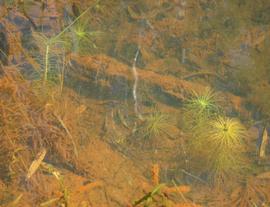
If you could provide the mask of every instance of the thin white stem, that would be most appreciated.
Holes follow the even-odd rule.
[[[136,63],[138,58],[139,52],[139,48],[140,50],[139,46],[138,48],[135,55],[132,68],[134,78],[133,91],[134,107],[135,114],[140,118],[141,118],[141,116],[138,110],[138,106],[137,93],[138,79],[138,75],[136,67]]]
[[[45,60],[45,64],[44,79],[44,83],[43,81],[44,85],[45,85],[47,81],[48,72],[49,68],[48,69],[49,65],[49,54],[50,44],[47,44],[46,47]]]

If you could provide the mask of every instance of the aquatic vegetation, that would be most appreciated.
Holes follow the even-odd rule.
[[[211,88],[207,87],[203,90],[204,91],[198,92],[194,91],[190,98],[188,99],[184,105],[184,110],[182,118],[183,120],[183,127],[188,131],[199,126],[211,118],[221,113],[220,107],[219,105],[220,99],[220,95],[212,90]]]
[[[193,154],[200,153],[200,156],[203,155],[202,160],[203,158],[205,165],[201,171],[206,171],[209,175],[210,180],[217,184],[221,183],[228,178],[233,179],[231,178],[236,177],[247,168],[246,159],[244,153],[245,146],[243,140],[247,133],[245,127],[237,120],[226,117],[220,116],[208,121],[198,128],[196,128],[197,131],[195,132],[196,136],[191,139],[190,144],[190,149]]]
[[[149,206],[153,203],[154,197],[155,196],[159,194],[160,194],[160,190],[165,187],[165,184],[158,184],[152,191],[148,193],[138,200],[133,202],[133,206],[137,206],[142,203],[145,205],[143,206]]]
[[[18,69],[9,67],[8,70],[4,69],[6,71],[4,76],[0,78],[0,89],[1,99],[0,104],[1,108],[0,117],[0,131],[1,137],[0,148],[0,168],[5,167],[5,168],[0,175],[7,179],[12,177],[12,182],[22,175],[20,173],[25,171],[26,165],[30,165],[32,153],[33,154],[41,149],[41,145],[49,151],[48,155],[58,159],[66,159],[67,153],[64,148],[71,144],[66,138],[66,133],[62,127],[63,126],[53,127],[53,123],[57,123],[57,118],[53,116],[53,108],[49,108],[46,104],[48,100],[45,103],[39,100],[26,80],[24,80],[17,70]],[[63,104],[60,105],[63,109]],[[31,177],[31,172],[28,176]],[[27,148],[31,145],[30,149]]]
[[[63,205],[67,206],[69,202],[69,192],[66,186],[64,181],[65,181],[64,177],[61,172],[58,171],[53,165],[43,162],[41,162],[41,167],[43,171],[49,174],[53,175],[57,182],[60,188],[62,195],[62,196],[58,198],[54,198],[49,200],[42,203],[41,206],[44,206],[49,205],[53,203],[58,203],[58,205]]]
[[[147,138],[153,138],[158,136],[166,132],[166,129],[169,124],[169,117],[165,114],[161,112],[157,111],[146,116],[141,128],[141,131],[144,137]]]
[[[81,1],[77,0],[65,1],[4,0],[0,4],[0,39],[5,40],[0,47],[0,60],[9,67],[0,70],[0,189],[3,182],[12,188],[0,194],[0,205],[41,206],[57,205],[68,206],[111,206],[115,205],[124,206],[136,197],[132,206],[198,206],[191,201],[198,201],[207,206],[260,206],[269,204],[268,178],[259,178],[252,173],[267,169],[268,155],[267,131],[270,116],[269,103],[270,98],[269,63],[269,0],[255,1],[240,0],[162,1],[143,0],[135,1]],[[236,116],[237,114],[245,124],[249,115],[253,117],[251,133],[257,133],[253,126],[258,123],[267,126],[259,150],[255,136],[248,140],[246,130]],[[154,163],[160,163],[152,166],[152,180],[145,176],[145,167]],[[91,185],[96,185],[94,180],[103,180],[102,188],[90,192]],[[178,185],[173,181],[170,186],[161,182],[175,180],[179,183],[188,183],[195,187],[190,191],[190,186]],[[180,117],[184,122],[175,127],[174,117]],[[221,99],[224,94],[229,102],[225,107]],[[203,194],[211,182],[208,199]],[[46,149],[46,155],[36,156],[42,149]],[[258,156],[265,157],[263,162],[256,163]],[[122,103],[125,110],[115,112]],[[136,94],[140,83],[140,97]],[[11,69],[10,64],[16,64],[16,69]],[[64,88],[64,79],[68,87]],[[249,162],[254,164],[249,168]],[[225,205],[231,200],[231,205]],[[57,179],[58,185],[52,175]]]
[[[218,117],[217,119],[210,122],[209,135],[210,152],[211,151],[210,155],[209,160],[214,179],[221,177],[223,180],[222,176],[225,175],[225,176],[232,175],[234,176],[243,171],[246,166],[244,157],[243,153],[245,146],[243,140],[247,134],[246,130],[242,124],[237,120],[226,117]]]
[[[184,194],[190,192],[191,188],[187,185],[177,185],[173,180],[173,186],[168,186],[168,185],[164,183],[160,183],[159,177],[160,167],[158,164],[154,164],[151,171],[152,175],[152,179],[154,187],[151,191],[142,196],[140,199],[136,200],[133,202],[132,206],[154,206],[161,206],[168,207],[172,206],[187,207],[193,206],[194,207],[200,207],[200,205],[197,205],[184,196]],[[179,203],[175,203],[175,201],[172,201],[168,195],[172,195],[170,194],[179,194],[181,197],[183,202]]]
[[[103,33],[100,31],[92,31],[90,28],[90,23],[88,19],[81,19],[75,23],[70,29],[70,37],[73,41],[73,52],[76,52],[83,55],[91,53],[92,50],[93,52],[93,49],[97,49],[98,46],[95,43],[95,39],[100,38],[102,37]]]
[[[68,45],[68,41],[58,37],[53,37],[49,38],[44,35],[45,34],[34,32],[33,35],[35,39],[38,44],[41,54],[41,57],[36,58],[41,65],[44,71],[43,74],[43,85],[47,84],[48,79],[48,75],[50,71],[54,72],[58,69],[60,65],[59,61],[61,60],[61,54],[62,56],[64,51],[63,49]]]
[[[233,191],[230,196],[230,206],[244,207],[249,206],[268,206],[267,203],[268,203],[270,199],[269,188],[269,180],[262,179],[258,176],[254,177],[248,177],[235,189]]]
[[[236,147],[240,144],[241,144],[241,140],[245,135],[246,132],[244,126],[237,120],[232,119],[227,117],[219,117],[215,120],[210,122],[210,129],[209,133],[211,137],[211,140],[219,146],[227,147],[229,149]]]
[[[201,92],[196,92],[194,91],[191,98],[189,99],[188,100],[185,106],[187,110],[191,110],[195,113],[199,115],[206,115],[208,116],[212,114],[213,113],[218,112],[218,107],[217,102],[218,94],[211,89],[212,88],[207,87],[206,89]]]
[[[74,27],[77,22],[93,7],[91,6],[90,6],[83,12],[77,17],[68,25],[63,29],[56,35],[49,38],[47,36],[42,33],[35,32],[33,33],[37,43],[41,50],[43,60],[41,65],[43,65],[44,69],[43,81],[43,85],[45,85],[47,81],[48,77],[48,73],[51,67],[54,66],[58,66],[60,69],[58,61],[62,59],[58,57],[64,56],[65,54],[65,49],[70,48],[70,39],[67,39],[66,35],[67,31],[73,27]],[[85,31],[82,27],[78,27],[80,28],[75,31],[77,31],[76,35],[81,39],[85,37],[87,33]]]
[[[230,174],[236,176],[245,168],[245,157],[243,153],[245,146],[243,140],[247,133],[245,128],[238,120],[231,118],[225,116],[223,111],[219,104],[221,100],[220,96],[208,87],[204,92],[200,94],[196,93],[186,102],[183,115],[183,124],[187,133],[189,136],[188,144],[189,152],[192,161],[198,171],[206,173],[209,175],[210,180],[217,184],[224,181]]]

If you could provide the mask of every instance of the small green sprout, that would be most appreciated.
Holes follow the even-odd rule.
[[[144,137],[149,138],[156,137],[160,135],[165,132],[167,127],[169,124],[168,116],[158,111],[155,111],[155,112],[151,114],[146,117],[142,127],[142,131],[144,135]]]
[[[187,101],[186,106],[187,110],[192,110],[200,115],[205,114],[210,114],[218,111],[218,104],[217,106],[218,101],[217,96],[218,98],[218,94],[214,92],[211,88],[207,87],[205,90],[200,93],[194,91],[191,98]]]

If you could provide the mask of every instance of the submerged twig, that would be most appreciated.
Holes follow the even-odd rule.
[[[173,179],[172,181],[177,190],[177,192],[178,192],[185,203],[188,203],[187,200],[181,191],[178,190],[177,185]]]
[[[181,171],[185,174],[191,177],[192,177],[197,180],[205,184],[209,184],[208,183],[199,177],[192,174],[183,169]]]
[[[54,198],[52,199],[51,199],[40,204],[40,207],[50,206],[54,203],[58,202],[60,199],[58,198]]]
[[[78,152],[76,144],[73,138],[73,137],[70,132],[66,126],[64,122],[61,118],[61,117],[55,114],[53,115],[57,118],[59,122],[66,132],[72,143],[75,156],[78,157]]]
[[[37,155],[35,159],[32,163],[29,168],[26,176],[26,180],[29,180],[31,177],[37,170],[41,164],[43,160],[45,157],[47,151],[45,150],[47,149],[42,149]]]
[[[266,155],[266,149],[268,141],[268,136],[267,127],[265,127],[263,133],[261,140],[260,146],[259,149],[259,158],[264,159]]]

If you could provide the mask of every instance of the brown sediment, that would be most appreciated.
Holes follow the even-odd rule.
[[[131,68],[107,56],[102,55],[94,56],[79,56],[72,53],[71,58],[75,63],[75,64],[72,70],[72,75],[83,80],[93,81],[90,79],[93,79],[92,74],[103,73],[107,77],[109,82],[115,78],[119,77],[123,78],[132,84],[133,78]],[[161,89],[163,93],[176,98],[180,100],[185,100],[186,95],[194,91],[203,90],[204,86],[198,83],[191,82],[183,80],[170,76],[161,75],[157,73],[150,71],[146,69],[137,69],[138,74],[140,83],[141,82],[147,83],[145,84],[154,88],[156,87]]]
[[[267,61],[269,32],[269,6],[267,1],[226,1],[186,1],[172,0],[104,1],[86,0],[50,1],[36,1],[28,5],[28,1],[4,1],[0,6],[1,31],[7,38],[9,50],[0,51],[9,67],[0,67],[0,206],[30,207],[43,205],[77,207],[116,207],[131,206],[136,199],[144,198],[137,206],[147,205],[173,207],[198,207],[203,204],[210,207],[260,206],[269,201],[269,173],[266,168],[269,163],[269,150],[267,141],[262,146],[261,154],[264,158],[259,167],[255,163],[258,131],[254,126],[245,141],[248,157],[255,164],[251,166],[258,175],[253,175],[253,171],[244,172],[236,183],[228,179],[225,186],[207,186],[207,178],[208,170],[201,172],[189,148],[188,141],[192,138],[182,125],[183,104],[193,92],[203,91],[206,86],[220,91],[219,95],[224,98],[222,115],[237,116],[249,124],[253,124],[252,113],[261,114],[257,123],[269,125],[269,74]],[[91,36],[85,45],[90,48],[82,57],[72,48],[76,43],[72,26],[61,36],[73,44],[59,48],[59,57],[50,54],[55,67],[49,68],[46,88],[40,85],[43,68],[43,54],[38,48],[40,43],[29,34],[42,27],[46,38],[53,37],[69,24],[69,20],[78,17],[87,7],[90,11],[84,16]],[[169,116],[168,123],[161,133],[148,140],[140,130],[147,116],[157,110]],[[132,93],[134,78],[131,67],[135,53],[139,47],[140,52],[136,66],[139,81],[138,96],[143,118],[139,119],[134,115]],[[60,90],[58,76],[62,76]],[[202,153],[198,152],[198,158],[203,159]],[[267,139],[266,128],[263,139]],[[246,105],[253,109],[246,110]]]

